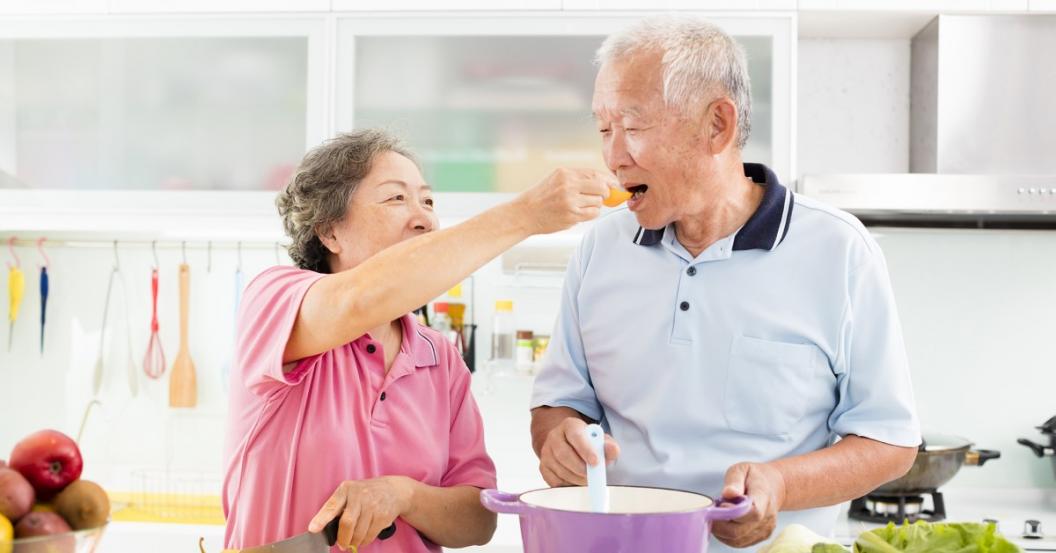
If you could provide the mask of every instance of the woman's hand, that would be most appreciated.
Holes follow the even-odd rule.
[[[381,531],[389,526],[410,507],[413,494],[413,481],[405,477],[395,476],[387,476],[367,480],[347,481],[341,483],[309,524],[309,532],[320,532],[332,520],[339,515],[341,516],[336,544],[343,550],[362,547],[373,541]]]
[[[617,179],[610,173],[589,169],[575,169],[559,168],[551,173],[539,183],[519,195],[513,202],[520,210],[519,216],[531,225],[530,229],[533,234],[545,234],[566,229],[578,223],[596,218],[600,214],[603,200],[609,193],[609,187],[619,187]]]

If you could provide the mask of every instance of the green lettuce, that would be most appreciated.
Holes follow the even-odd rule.
[[[895,525],[891,522],[885,528],[880,528],[860,534],[854,545],[854,553],[1019,553],[1019,548],[998,534],[994,524],[968,523],[930,523],[919,521],[912,524]]]

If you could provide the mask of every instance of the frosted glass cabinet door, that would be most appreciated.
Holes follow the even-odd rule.
[[[339,24],[337,122],[339,130],[380,126],[401,134],[421,159],[426,179],[439,191],[480,192],[514,192],[528,188],[555,167],[565,166],[605,168],[600,151],[600,138],[590,114],[595,70],[591,60],[605,35],[633,19],[599,18],[549,21],[539,18],[511,23],[509,19],[482,20],[447,18],[419,29],[412,21],[399,26],[382,19],[343,21]],[[787,167],[787,152],[774,152],[775,49],[784,45],[768,32],[742,33],[727,29],[747,49],[753,90],[752,133],[744,159]]]
[[[182,36],[169,25],[161,36],[150,36],[149,31],[110,29],[98,36],[64,37],[0,37],[0,186],[40,189],[247,190],[275,189],[283,185],[306,149],[309,109],[308,36]],[[193,35],[193,21],[185,32]]]

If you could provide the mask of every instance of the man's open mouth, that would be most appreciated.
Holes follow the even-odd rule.
[[[649,186],[645,184],[639,184],[637,185],[625,185],[626,190],[632,193],[632,199],[636,200],[641,198],[646,192]]]

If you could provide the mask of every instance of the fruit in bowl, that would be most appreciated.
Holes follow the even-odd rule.
[[[52,512],[36,511],[28,514],[20,519],[14,528],[16,538],[29,538],[56,534],[67,533],[72,530],[67,522],[62,517],[57,514]]]
[[[18,553],[52,553],[75,553],[74,542],[70,527],[62,517],[54,513],[37,511],[29,513],[21,518],[15,526],[14,531],[16,539],[14,543],[14,551]]]
[[[80,478],[83,466],[81,454],[75,441],[58,431],[44,430],[30,435],[18,442],[11,454],[7,468],[0,467],[0,553],[94,553],[108,521],[110,506],[108,495],[98,484]]]
[[[0,515],[4,516],[8,521],[16,521],[28,513],[34,506],[35,494],[31,485],[22,474],[9,468],[0,468]]]
[[[73,439],[55,430],[43,430],[28,436],[17,443],[12,451],[9,460],[10,467],[23,475],[33,487],[39,500],[47,501],[72,482],[79,478],[83,468],[83,462],[79,448]]]
[[[13,542],[13,526],[8,518],[0,514],[0,553],[11,553]]]
[[[77,480],[70,484],[55,498],[54,505],[55,511],[70,524],[73,529],[80,530],[94,528],[105,524],[110,512],[110,506],[109,499],[105,491],[96,483],[86,480]]]
[[[62,533],[15,539],[8,547],[13,547],[9,553],[95,553],[106,526],[101,526],[93,529],[66,532]],[[3,551],[3,545],[0,541],[0,551]]]

